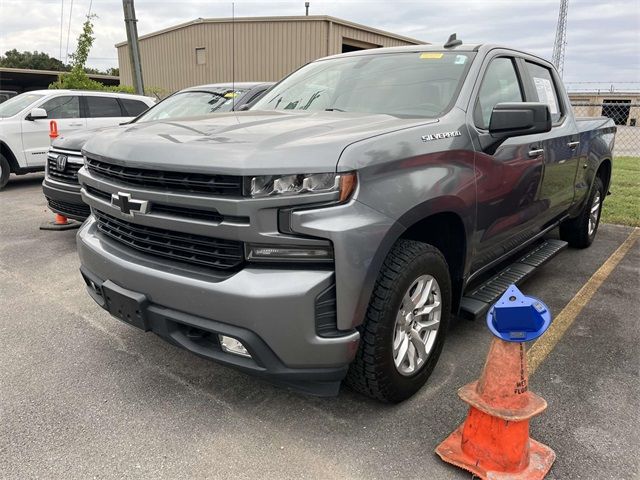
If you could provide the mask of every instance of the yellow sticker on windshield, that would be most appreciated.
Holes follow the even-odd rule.
[[[444,55],[443,53],[433,52],[425,52],[420,55],[421,60],[422,59],[441,59]]]
[[[225,98],[233,98],[237,96],[238,94],[234,92],[229,92],[224,95]]]

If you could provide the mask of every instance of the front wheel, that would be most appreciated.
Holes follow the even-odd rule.
[[[575,248],[586,248],[590,246],[595,238],[599,224],[604,196],[605,195],[603,181],[598,177],[596,177],[588,199],[579,216],[573,219],[563,222],[560,226],[560,238],[569,243],[569,245]]]
[[[440,355],[447,332],[451,307],[451,282],[447,263],[442,253],[431,245],[409,240],[400,240],[386,258],[374,288],[365,321],[360,328],[361,339],[356,357],[349,370],[346,382],[353,389],[368,396],[387,402],[397,403],[409,398],[423,386],[432,372]]]

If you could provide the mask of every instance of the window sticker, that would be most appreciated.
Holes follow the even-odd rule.
[[[234,98],[238,96],[238,93],[236,92],[228,92],[223,96],[226,98]]]
[[[547,104],[552,115],[558,114],[558,107],[550,80],[545,78],[533,77],[539,101]]]
[[[435,52],[425,52],[420,55],[421,60],[422,59],[441,59],[444,55],[443,53]]]
[[[463,65],[466,63],[467,57],[464,55],[457,55],[454,63],[457,65]]]

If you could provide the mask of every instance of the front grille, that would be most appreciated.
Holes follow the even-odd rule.
[[[105,178],[112,179],[124,184],[159,189],[175,191],[183,191],[224,196],[242,196],[242,176],[220,175],[214,175],[153,170],[121,166],[100,161],[93,158],[87,158],[87,168],[91,173]]]
[[[71,163],[67,161],[65,169],[60,172],[57,168],[57,162],[55,158],[48,157],[48,163],[47,170],[48,176],[56,180],[66,183],[74,184],[78,184],[78,170],[84,165],[80,164]]]
[[[238,269],[244,261],[243,248],[243,242],[227,240],[134,224],[111,216],[99,211],[94,210],[98,228],[103,234],[133,249],[166,259],[223,270],[229,270]]]
[[[90,209],[88,205],[82,204],[76,204],[65,202],[60,201],[49,198],[47,198],[48,204],[50,209],[57,213],[59,213],[69,217],[86,218],[90,215]]]
[[[167,215],[179,218],[189,218],[219,223],[226,218],[216,211],[210,211],[178,206],[169,205],[152,202],[151,212]],[[111,202],[111,194],[100,190],[90,186],[85,186],[87,193],[109,203]],[[244,217],[227,217],[227,219],[231,219],[248,223],[248,219]]]

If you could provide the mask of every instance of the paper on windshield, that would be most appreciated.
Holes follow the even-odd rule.
[[[439,59],[443,58],[444,54],[439,52],[425,52],[420,55],[421,60],[422,59]]]
[[[553,115],[558,113],[558,107],[550,80],[545,78],[534,77],[534,81],[539,101],[548,104],[550,113]]]

